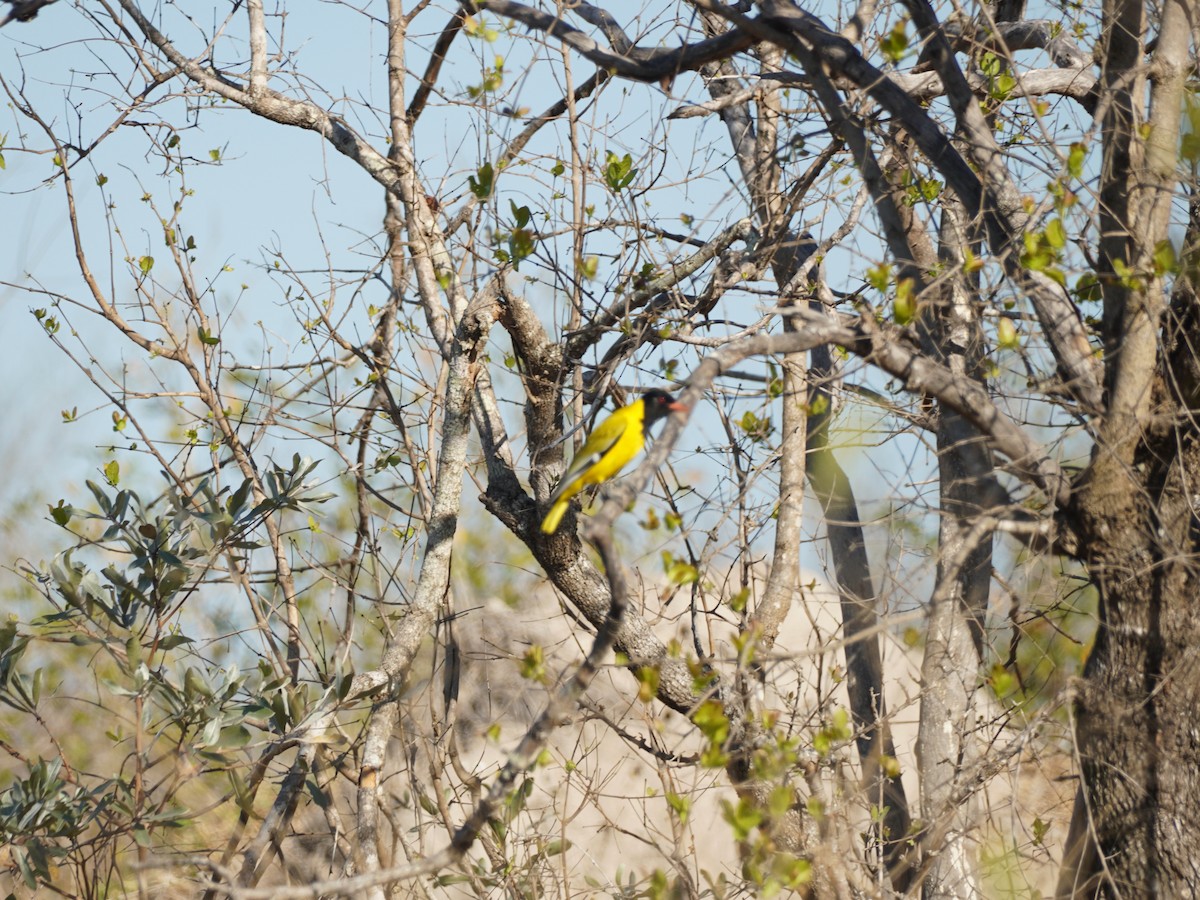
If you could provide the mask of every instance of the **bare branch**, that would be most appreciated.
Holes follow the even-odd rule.
[[[509,0],[479,0],[473,3],[464,0],[464,7],[485,9],[497,15],[512,19],[560,40],[602,68],[610,70],[617,75],[639,81],[654,82],[673,77],[681,72],[698,69],[702,65],[748,48],[753,40],[748,36],[732,30],[718,37],[675,48],[648,49],[632,47],[625,53],[604,48],[584,32],[568,24],[556,15]]]
[[[247,0],[247,9],[249,20],[249,39],[251,53],[250,84],[249,91],[251,95],[262,95],[267,87],[267,37],[263,5],[262,0]]]

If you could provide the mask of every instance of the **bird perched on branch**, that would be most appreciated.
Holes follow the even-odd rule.
[[[631,459],[644,448],[650,427],[673,411],[684,410],[688,408],[663,390],[651,390],[638,400],[615,411],[595,428],[578,451],[550,497],[553,504],[541,524],[541,532],[551,535],[557,530],[571,499],[589,486],[601,484],[616,476]]]

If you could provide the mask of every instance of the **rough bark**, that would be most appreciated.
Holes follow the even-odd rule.
[[[1182,92],[1194,19],[1192,6],[1173,2],[1163,7],[1160,32],[1151,67],[1144,66],[1146,10],[1137,0],[1109,0],[1104,5],[1104,162],[1101,174],[1101,256],[1108,407],[1088,469],[1081,478],[1069,512],[1100,599],[1100,625],[1078,696],[1076,734],[1084,782],[1058,895],[1123,897],[1190,896],[1200,882],[1200,833],[1193,820],[1200,793],[1200,739],[1193,724],[1200,683],[1195,648],[1200,637],[1196,554],[1200,547],[1194,479],[1200,467],[1193,394],[1196,306],[1192,255],[1200,225],[1193,202],[1183,268],[1169,310],[1165,310],[1163,272],[1153,259],[1168,237],[1169,212],[1175,192]],[[1142,84],[1147,75],[1152,83],[1147,127]]]

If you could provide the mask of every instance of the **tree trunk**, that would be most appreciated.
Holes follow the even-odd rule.
[[[1200,608],[1198,604],[1197,533],[1195,473],[1200,471],[1200,446],[1195,435],[1170,434],[1139,464],[1146,471],[1140,494],[1128,496],[1127,509],[1091,519],[1089,565],[1101,593],[1101,623],[1078,702],[1077,736],[1086,792],[1084,801],[1089,832],[1099,853],[1089,871],[1063,875],[1077,896],[1085,886],[1087,896],[1193,897],[1200,882],[1200,830],[1194,825],[1200,802],[1200,732],[1194,722],[1200,699]]]

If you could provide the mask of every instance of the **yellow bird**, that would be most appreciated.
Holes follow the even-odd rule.
[[[591,432],[549,498],[553,504],[541,524],[541,532],[552,535],[558,528],[571,500],[588,486],[601,484],[616,476],[631,459],[643,449],[651,426],[671,412],[688,408],[663,390],[651,390],[640,399],[615,411]]]

